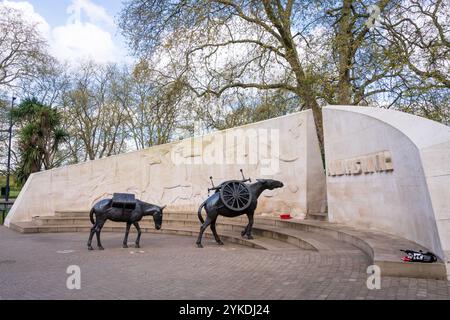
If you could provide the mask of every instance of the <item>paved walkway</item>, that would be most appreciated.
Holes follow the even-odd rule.
[[[205,249],[196,249],[194,238],[159,234],[143,234],[141,242],[142,249],[121,248],[122,234],[103,233],[104,251],[87,251],[85,244],[88,235],[80,233],[20,234],[0,226],[0,299],[450,299],[450,282],[433,280],[383,277],[380,290],[370,290],[366,287],[368,259],[360,250],[347,250],[344,255],[337,256],[332,253],[326,254],[303,250],[265,251],[226,243],[224,247],[217,246],[212,240],[204,239]],[[67,268],[71,265],[78,265],[81,270],[81,290],[70,290],[66,288]],[[135,234],[130,234],[130,240],[134,240]]]

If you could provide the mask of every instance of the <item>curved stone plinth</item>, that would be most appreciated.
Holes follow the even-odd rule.
[[[273,217],[256,216],[254,227],[254,240],[243,239],[240,234],[247,223],[247,217],[225,218],[220,216],[217,222],[217,231],[224,241],[248,246],[254,248],[269,250],[308,250],[346,255],[352,251],[362,251],[367,255],[371,263],[379,266],[383,276],[396,276],[418,278],[446,279],[446,271],[444,263],[440,261],[431,264],[403,262],[401,249],[426,250],[423,246],[405,239],[374,230],[358,229],[347,225],[318,221],[307,221],[298,219],[284,220]],[[54,217],[33,217],[31,222],[12,223],[11,228],[24,233],[75,232],[82,232],[88,235],[91,227],[87,211],[57,211]],[[163,233],[197,237],[200,225],[197,215],[191,211],[174,211],[169,209],[165,214],[162,229],[155,231],[152,219],[148,217],[144,218],[140,224],[143,232],[154,233]],[[125,228],[124,224],[107,221],[102,231],[125,233]],[[211,232],[208,228],[206,232],[207,237],[213,239]]]

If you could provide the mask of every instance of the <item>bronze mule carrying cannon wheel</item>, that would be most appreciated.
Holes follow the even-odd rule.
[[[211,177],[210,177],[213,188],[208,188],[208,192],[212,190],[219,192],[223,205],[227,208],[234,211],[242,211],[247,209],[250,205],[252,201],[252,195],[248,186],[245,182],[251,182],[251,178],[245,179],[242,169],[240,170],[243,180],[229,180],[222,183],[219,186],[215,187]]]
[[[200,248],[204,247],[201,244],[203,233],[209,225],[216,241],[220,245],[224,245],[216,231],[216,221],[218,216],[222,216],[231,218],[246,214],[249,221],[247,225],[241,233],[241,236],[247,239],[253,239],[251,234],[254,218],[254,212],[257,207],[257,200],[264,190],[271,190],[285,186],[281,181],[270,179],[259,179],[254,183],[246,184],[246,182],[251,182],[251,180],[245,178],[241,168],[242,180],[228,180],[215,187],[211,176],[212,188],[208,188],[208,197],[200,206],[198,210],[198,217],[201,224],[200,230],[196,244]],[[203,207],[206,212],[206,220],[202,216],[202,211]],[[216,192],[209,197],[209,192],[213,190]]]

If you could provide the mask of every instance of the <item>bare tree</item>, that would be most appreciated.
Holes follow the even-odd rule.
[[[56,59],[50,56],[48,56],[42,63],[36,66],[34,74],[32,78],[26,78],[18,82],[20,89],[20,95],[24,98],[36,98],[43,103],[50,106],[61,106],[61,100],[65,93],[69,88],[71,81],[69,72],[70,66],[66,63],[61,63]]]
[[[396,63],[406,67],[410,71],[419,77],[425,82],[430,81],[438,85],[446,88],[450,88],[450,18],[449,14],[450,8],[450,4],[448,1],[436,0],[429,1],[409,0],[403,0],[387,15],[383,21],[383,27],[387,30],[389,38],[396,50],[397,54],[390,57]]]
[[[166,82],[164,78],[159,77],[158,73],[153,70],[147,61],[142,60],[135,66],[130,79],[133,84],[132,89],[133,99],[133,103],[128,106],[129,118],[130,124],[129,129],[132,134],[138,149],[169,142],[172,138],[175,130],[182,120],[182,116],[189,106],[189,102],[186,98],[186,94],[187,88],[182,79]]]
[[[188,106],[185,96],[186,86],[181,82],[161,82],[144,61],[132,69],[128,66],[108,65],[101,65],[88,61],[76,66],[61,65],[54,60],[49,59],[47,64],[40,65],[34,77],[20,81],[22,97],[33,97],[42,102],[59,109],[62,116],[61,126],[70,135],[54,155],[58,164],[73,163],[105,157],[132,149],[139,149],[168,142],[175,138],[175,132],[186,117],[183,112]]]
[[[201,105],[194,108],[195,111],[194,118],[202,120],[206,129],[211,129],[222,130],[272,118],[277,117],[301,110],[298,97],[294,94],[281,90],[274,90],[259,92],[251,92],[248,90],[233,89],[228,91],[213,101],[210,102],[203,100]]]
[[[322,103],[336,103],[345,104],[358,103],[364,99],[371,84],[389,76],[385,68],[374,70],[365,82],[358,81],[358,75],[365,72],[358,67],[359,59],[366,61],[371,47],[366,44],[374,39],[369,21],[374,18],[367,11],[370,5],[376,5],[382,14],[392,0],[369,1],[355,0],[334,1],[328,0],[314,2],[302,0],[243,0],[161,1],[127,1],[123,10],[120,25],[132,48],[139,54],[152,55],[163,49],[167,56],[178,61],[184,61],[183,68],[176,73],[170,72],[175,77],[185,76],[192,90],[200,97],[211,95],[220,96],[227,90],[238,88],[253,88],[261,90],[281,90],[297,94],[303,109],[308,108],[312,109],[320,143],[323,151],[323,135],[321,109]],[[311,54],[310,47],[327,51],[314,53],[319,57],[330,59],[330,63]],[[322,35],[331,42],[331,47],[326,41],[321,41]],[[320,66],[324,61],[328,69]],[[374,89],[371,94],[378,93]]]
[[[112,98],[110,92],[110,81],[114,73],[110,66],[100,66],[90,62],[84,64],[76,76],[73,88],[66,93],[63,98],[63,102],[65,113],[66,124],[69,129],[69,133],[74,139],[69,142],[69,147],[75,154],[76,160],[92,160],[119,153],[126,150],[126,146],[125,142],[126,138],[125,127],[126,113],[124,109],[117,107]],[[79,152],[82,152],[81,159]]]
[[[7,7],[4,5],[0,4],[0,86],[11,86],[17,80],[34,75],[36,68],[47,56],[45,49],[46,44],[39,33],[36,23],[31,23],[26,20],[21,12],[15,9]]]

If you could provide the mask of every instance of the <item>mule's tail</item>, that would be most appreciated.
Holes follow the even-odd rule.
[[[203,224],[204,222],[204,220],[201,213],[202,212],[202,208],[205,206],[206,202],[205,200],[200,206],[198,210],[198,217],[201,223]]]
[[[93,225],[95,224],[94,217],[93,218],[94,214],[95,211],[93,206],[92,209],[90,211],[90,217],[89,215],[90,220]]]

